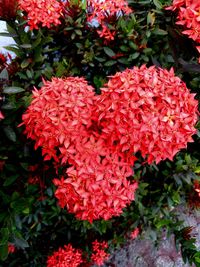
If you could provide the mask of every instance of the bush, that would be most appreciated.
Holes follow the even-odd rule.
[[[0,10],[0,17],[7,22],[7,32],[1,35],[12,36],[17,44],[6,48],[17,56],[13,59],[8,55],[0,54],[0,99],[1,103],[0,116],[1,124],[0,138],[1,200],[0,217],[1,227],[0,250],[1,266],[58,266],[64,262],[65,266],[90,266],[95,263],[100,266],[109,258],[109,251],[120,246],[129,238],[134,238],[144,230],[154,237],[154,241],[158,241],[164,228],[170,234],[175,234],[177,243],[181,246],[184,260],[199,266],[200,256],[194,245],[195,239],[190,235],[186,237],[182,223],[179,219],[176,207],[180,205],[190,205],[191,209],[199,208],[200,194],[200,183],[198,103],[200,79],[199,54],[200,30],[194,37],[194,29],[189,20],[196,21],[195,26],[200,27],[196,10],[200,6],[191,2],[190,5],[184,1],[147,0],[113,1],[85,1],[74,0],[66,1],[52,0],[38,1],[22,0],[5,1],[1,2],[6,8]]]

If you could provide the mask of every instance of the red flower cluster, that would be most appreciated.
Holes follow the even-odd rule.
[[[132,11],[128,6],[128,2],[125,0],[114,0],[110,1],[106,0],[105,1],[99,0],[89,0],[88,3],[88,14],[87,19],[89,23],[96,22],[98,23],[101,29],[97,31],[100,37],[102,37],[107,40],[114,40],[114,37],[116,33],[115,29],[112,29],[108,27],[109,22],[110,23],[115,24],[114,22],[121,16],[126,14],[130,14]]]
[[[96,239],[92,244],[93,248],[93,252],[91,256],[92,263],[98,265],[96,266],[100,266],[103,265],[104,261],[108,260],[108,258],[111,255],[104,251],[108,248],[108,246],[107,242],[103,241],[104,242],[98,242]]]
[[[17,0],[0,0],[0,18],[5,20],[9,20],[7,21],[14,19],[16,16],[17,4]]]
[[[58,187],[55,193],[61,207],[66,207],[80,219],[92,221],[101,218],[107,220],[122,213],[122,209],[128,205],[134,198],[134,194],[138,184],[131,179],[126,180],[133,175],[132,167],[136,158],[134,154],[139,151],[149,164],[154,161],[159,162],[167,158],[171,159],[180,149],[185,148],[188,142],[193,142],[191,137],[196,131],[194,127],[197,120],[197,102],[181,80],[174,76],[173,70],[169,71],[152,67],[148,68],[144,65],[140,68],[128,69],[111,77],[109,81],[102,90],[102,94],[96,97],[92,87],[82,78],[71,77],[64,79],[55,78],[50,82],[44,82],[44,86],[39,90],[33,90],[34,98],[26,113],[23,117],[23,123],[26,127],[25,132],[32,139],[36,141],[35,148],[42,147],[42,153],[47,161],[52,158],[57,162],[63,164],[67,163],[72,166],[66,170],[67,178],[54,179],[54,184]]]
[[[21,9],[26,15],[30,29],[37,29],[41,24],[44,28],[45,26],[49,28],[53,25],[55,26],[61,23],[59,19],[62,15],[63,4],[59,1],[55,0],[18,0],[19,4],[19,9]]]
[[[196,47],[200,55],[200,2],[195,0],[174,0],[172,6],[171,6],[166,9],[171,10],[177,10],[178,12],[178,20],[176,23],[183,26],[185,30],[182,31],[183,34],[187,35],[197,43]],[[200,62],[200,57],[199,59],[199,64]]]
[[[126,152],[132,154],[140,151],[143,157],[147,157],[149,165],[154,161],[157,163],[168,158],[172,160],[175,154],[181,149],[186,147],[188,142],[192,142],[192,135],[196,133],[194,126],[197,121],[197,108],[198,102],[194,98],[194,94],[191,94],[184,83],[178,77],[174,76],[173,68],[169,71],[157,68],[153,66],[148,68],[144,65],[140,68],[136,67],[117,73],[110,78],[105,88],[101,89],[102,93],[98,98],[96,107],[99,114],[99,123],[102,129],[101,138],[111,142],[108,146],[118,146],[117,151]]]
[[[47,260],[47,267],[78,267],[83,262],[82,255],[82,251],[77,249],[73,248],[71,244],[67,244],[69,245],[65,245],[64,248],[59,248],[58,251],[54,252],[53,255],[49,256]]]
[[[80,136],[88,136],[87,129],[91,124],[92,111],[95,94],[92,87],[88,85],[86,81],[82,78],[76,78],[70,77],[66,79],[53,78],[51,82],[44,82],[44,86],[39,90],[35,89],[33,92],[33,100],[28,109],[27,113],[23,115],[23,122],[26,126],[25,134],[27,132],[28,137],[36,141],[35,148],[42,147],[42,154],[46,157],[43,159],[48,160],[52,158],[57,162],[62,161],[62,164],[66,162],[76,154],[76,150],[75,147]]]

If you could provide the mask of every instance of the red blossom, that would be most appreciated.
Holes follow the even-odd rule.
[[[98,266],[104,265],[102,264],[109,258],[110,254],[109,254],[105,251],[108,247],[108,245],[106,241],[100,242],[96,240],[92,243],[92,248],[93,252],[91,256],[91,259],[94,265],[95,263]]]
[[[11,252],[11,254],[15,252],[16,250],[16,248],[14,244],[9,243],[8,246],[8,253],[10,254]]]
[[[63,5],[60,1],[54,0],[18,0],[19,4],[19,9],[20,9],[24,12],[27,18],[30,29],[37,29],[40,27],[39,26],[51,28],[49,27],[55,26],[60,24],[60,18],[62,15]]]
[[[76,78],[70,77],[65,79],[53,78],[51,82],[44,82],[44,86],[39,90],[35,89],[33,92],[33,100],[27,111],[23,116],[23,124],[26,126],[25,133],[27,133],[28,137],[36,141],[35,148],[42,147],[42,153],[46,161],[52,158],[57,162],[61,161],[64,163],[68,161],[69,157],[73,157],[76,151],[75,148],[75,144],[81,134],[87,136],[86,130],[91,124],[92,111],[94,94],[93,88],[87,84],[87,82],[82,78]]]
[[[65,245],[64,248],[59,248],[57,252],[56,250],[51,256],[48,256],[47,263],[47,267],[78,267],[83,262],[82,255],[82,251],[78,249],[73,248],[71,244],[67,244],[69,245]]]
[[[102,93],[98,98],[96,107],[99,118],[99,124],[102,129],[101,138],[112,142],[108,145],[115,148],[121,152],[135,153],[140,151],[143,157],[148,159],[147,160],[150,165],[154,160],[157,163],[168,158],[172,160],[175,154],[181,149],[186,147],[188,142],[192,142],[192,135],[196,133],[195,125],[197,121],[197,110],[198,102],[194,98],[194,94],[191,95],[185,84],[179,78],[174,75],[173,68],[169,71],[152,67],[148,68],[144,65],[140,68],[136,67],[117,73],[111,77],[105,87],[101,89]]]
[[[15,18],[16,16],[17,4],[17,0],[0,0],[0,18],[6,20],[10,20]]]
[[[183,29],[182,33],[186,35],[197,43],[196,48],[199,53],[200,35],[200,2],[195,0],[174,0],[172,4],[172,6],[166,8],[166,9],[171,10],[177,10],[178,14],[177,20],[177,24],[182,26],[184,28]]]
[[[4,119],[4,116],[0,110],[0,120]]]
[[[138,227],[136,228],[130,233],[130,237],[132,240],[136,238],[137,238],[137,237],[139,234],[140,233],[140,229]]]

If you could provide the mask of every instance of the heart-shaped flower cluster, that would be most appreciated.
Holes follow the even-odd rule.
[[[70,165],[61,179],[54,179],[54,184],[58,187],[55,193],[61,207],[67,207],[70,213],[75,213],[77,218],[91,221],[101,218],[107,220],[122,213],[122,209],[134,200],[134,194],[138,184],[132,179],[133,173],[132,167],[136,158],[135,153],[139,151],[144,158],[150,163],[172,158],[179,150],[186,147],[188,142],[192,142],[192,135],[197,132],[194,126],[197,121],[197,102],[182,81],[174,75],[173,69],[169,71],[152,67],[148,68],[144,65],[140,68],[135,67],[115,74],[101,90],[102,95],[95,95],[93,88],[82,78],[69,77],[64,79],[54,78],[48,82],[44,82],[44,86],[40,90],[34,89],[33,94],[33,100],[27,111],[23,116],[23,122],[27,136],[36,141],[35,148],[41,147],[45,160],[53,159],[63,166]]]

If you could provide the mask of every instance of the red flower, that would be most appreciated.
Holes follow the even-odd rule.
[[[4,119],[4,116],[0,110],[0,120]]]
[[[155,159],[157,163],[168,158],[172,160],[175,154],[181,149],[186,147],[188,142],[192,142],[192,135],[196,133],[194,126],[197,121],[197,107],[198,103],[194,98],[194,94],[190,94],[186,86],[179,78],[175,76],[172,69],[169,71],[153,67],[147,68],[144,64],[141,68],[135,67],[118,73],[111,77],[109,81],[102,90],[102,94],[98,98],[96,111],[99,115],[99,125],[102,129],[101,138],[110,142],[109,147],[116,147],[117,151],[133,153],[140,151],[143,157],[147,157],[148,163],[152,163]]]
[[[200,44],[200,2],[195,0],[174,0],[172,6],[166,8],[169,10],[176,10],[178,11],[177,24],[182,26],[184,28],[183,29],[182,33],[186,35],[197,43],[196,49],[197,48],[198,53],[199,52],[199,48],[198,44]]]
[[[44,82],[44,86],[39,91],[35,89],[33,92],[33,100],[27,111],[23,116],[23,123],[26,127],[25,132],[32,139],[36,141],[35,148],[42,147],[42,153],[45,157],[45,160],[53,159],[58,162],[61,160],[64,163],[76,153],[75,144],[79,138],[81,132],[82,136],[87,136],[87,128],[91,126],[91,121],[94,97],[93,88],[87,84],[87,82],[82,78],[76,78],[70,77],[65,79],[53,78],[51,82]]]
[[[17,0],[0,0],[0,18],[6,20],[10,20],[15,18],[16,16],[17,4]]]
[[[96,240],[92,243],[93,247],[93,252],[91,256],[91,259],[94,265],[95,263],[98,267],[99,266],[103,265],[104,261],[108,260],[108,259],[110,255],[104,250],[108,248],[108,246],[107,242],[103,241],[104,242],[99,242]]]
[[[130,237],[132,240],[136,238],[137,238],[138,234],[139,236],[140,230],[138,227],[136,228],[131,232]]]
[[[60,1],[54,0],[18,0],[19,4],[19,8],[26,14],[28,22],[30,29],[38,29],[39,26],[51,28],[49,27],[55,26],[61,23],[60,21],[60,17],[62,16],[63,5]]]
[[[83,262],[82,257],[82,251],[78,249],[73,248],[71,244],[67,244],[69,245],[65,245],[64,248],[59,248],[58,251],[54,252],[53,255],[49,256],[47,260],[47,267],[78,267]]]
[[[8,253],[10,254],[11,252],[11,254],[15,252],[16,248],[14,244],[9,243],[8,246]]]

